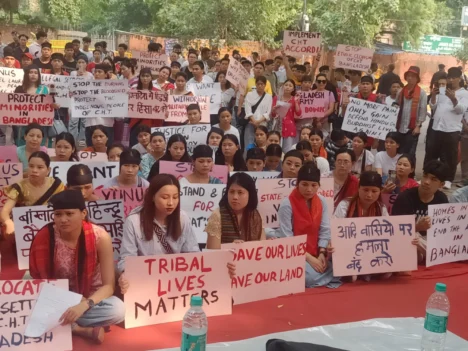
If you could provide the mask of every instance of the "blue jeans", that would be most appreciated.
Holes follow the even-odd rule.
[[[84,313],[83,316],[78,319],[76,323],[82,327],[103,327],[117,324],[124,321],[125,315],[125,306],[122,300],[115,296],[111,296],[97,304],[91,309]]]

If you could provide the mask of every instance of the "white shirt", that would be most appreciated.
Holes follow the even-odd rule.
[[[78,76],[78,71],[73,71],[70,73],[70,77],[81,77],[87,79],[94,79],[94,77],[92,73],[87,71],[85,73],[83,76]]]
[[[35,42],[29,46],[29,52],[33,57],[34,58],[40,58],[42,54],[41,49],[42,51],[42,47],[39,43]]]
[[[382,174],[384,175],[388,175],[390,169],[391,170],[395,170],[397,162],[401,154],[397,154],[396,156],[392,158],[388,155],[386,151],[381,151],[376,154],[375,159],[374,167],[377,169],[382,169]]]
[[[236,96],[236,93],[234,89],[232,88],[230,88],[222,92],[221,108],[222,107],[228,107],[229,104],[232,99],[232,98]]]
[[[207,75],[205,74],[204,74],[201,82],[196,81],[195,78],[195,77],[192,78],[186,83],[190,84],[195,83],[201,84],[199,83],[213,83],[213,79]]]
[[[460,132],[462,129],[462,121],[464,112],[467,110],[468,104],[468,91],[462,88],[455,91],[455,95],[458,102],[454,108],[452,101],[445,95],[438,94],[436,97],[436,103],[434,104],[430,103],[432,110],[435,111],[433,119],[433,130],[444,132]]]
[[[315,159],[317,167],[320,171],[320,173],[321,177],[327,177],[330,172],[330,168],[328,160],[322,157],[316,157]]]
[[[365,149],[357,160],[353,165],[352,170],[354,173],[361,174],[362,168],[362,163],[364,155],[365,154],[366,155],[365,166],[373,166],[374,164],[375,158],[373,154],[369,150]]]
[[[385,104],[389,106],[390,106],[394,105],[392,104],[396,102],[396,97],[394,100],[391,96],[387,96],[385,100]]]
[[[87,51],[87,52],[80,49],[80,52],[86,56],[87,56],[89,62],[92,62],[93,60],[93,52],[91,51]]]
[[[266,126],[266,122],[269,121],[271,112],[272,104],[272,96],[266,92],[263,99],[257,108],[254,115],[252,112],[252,107],[259,101],[261,97],[255,89],[246,95],[245,102],[245,119],[248,119],[253,116],[255,120],[260,120],[263,116],[267,120],[261,124]]]
[[[230,126],[230,130],[224,131],[225,136],[227,134],[235,135],[238,139],[240,142],[240,134],[237,128]],[[218,123],[212,127],[220,128],[221,130],[221,128]]]

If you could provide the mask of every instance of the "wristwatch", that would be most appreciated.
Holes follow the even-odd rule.
[[[91,299],[87,299],[88,309],[88,310],[92,309],[95,305],[94,301]]]

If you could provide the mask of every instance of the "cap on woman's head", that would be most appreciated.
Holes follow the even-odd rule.
[[[128,150],[124,150],[120,155],[120,167],[123,165],[129,164],[136,165],[140,165],[141,161],[141,155],[138,150],[132,149]]]
[[[198,158],[213,158],[213,150],[210,146],[206,145],[200,145],[196,146],[193,152],[192,159],[195,160]]]
[[[67,186],[80,186],[93,183],[93,176],[91,171],[89,167],[83,164],[75,164],[70,167],[67,173]]]
[[[298,170],[297,184],[302,181],[309,181],[313,182],[320,183],[320,171],[315,164],[315,163],[311,162],[307,162]]]
[[[65,190],[53,196],[49,201],[52,206],[54,211],[57,210],[77,209],[82,210],[86,209],[85,202],[81,191],[73,190]]]
[[[382,186],[382,179],[381,175],[374,171],[364,171],[360,176],[360,180],[359,185],[360,187],[367,186],[371,186],[381,188]]]

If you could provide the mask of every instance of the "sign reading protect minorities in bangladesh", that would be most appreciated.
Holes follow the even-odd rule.
[[[204,96],[171,95],[168,95],[168,107],[167,109],[169,113],[166,121],[171,122],[184,123],[188,121],[187,111],[187,107],[192,104],[198,104],[200,108],[201,112],[201,118],[200,123],[210,123],[210,97]]]
[[[37,123],[43,126],[50,126],[53,124],[54,114],[53,101],[51,95],[36,95],[7,93],[0,93],[0,125],[17,125],[25,126],[31,123]]]
[[[321,33],[311,32],[291,31],[285,30],[283,37],[283,48],[286,54],[291,56],[314,55],[320,52],[321,46]]]
[[[150,68],[153,73],[158,74],[160,69],[168,64],[168,59],[167,55],[154,52],[132,51],[132,58],[137,61],[137,70],[139,71],[143,68]]]
[[[137,90],[133,90],[128,92],[129,99],[129,103],[128,116],[131,118],[160,119],[165,119],[165,114],[167,109],[167,105],[168,95],[164,92],[151,91]]]
[[[24,70],[22,69],[8,68],[4,67],[0,67],[0,93],[14,93],[16,87],[22,85],[24,74]]]
[[[366,48],[354,46],[339,44],[336,51],[335,56],[335,68],[342,68],[347,69],[367,72],[370,68],[372,62],[374,51],[375,50]]]

